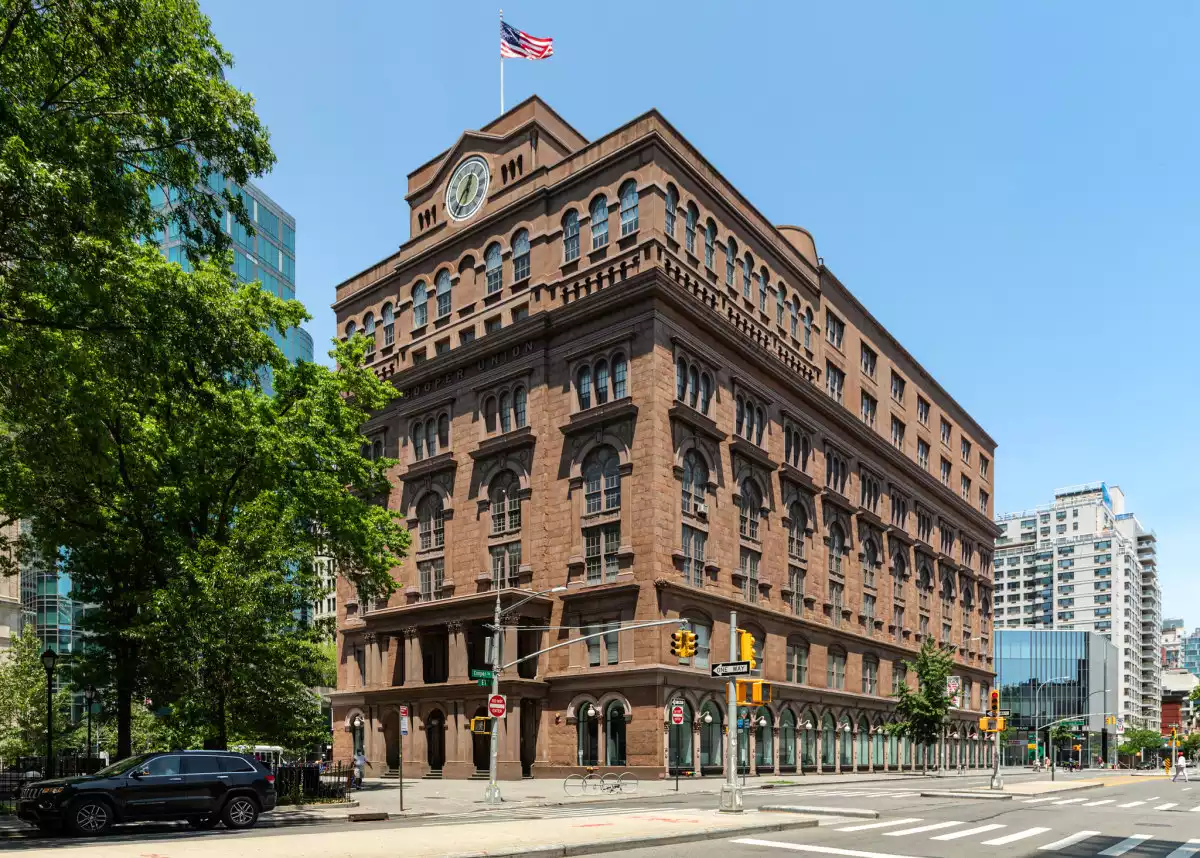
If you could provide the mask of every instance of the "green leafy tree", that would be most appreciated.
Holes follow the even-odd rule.
[[[1158,750],[1163,746],[1164,740],[1159,732],[1152,730],[1127,730],[1124,734],[1123,742],[1118,748],[1118,753],[1122,755],[1135,755],[1145,750]]]
[[[901,685],[896,695],[896,721],[886,727],[890,732],[928,746],[939,742],[943,734],[951,701],[946,692],[947,680],[954,670],[954,662],[949,650],[940,647],[927,637],[914,660],[905,663],[908,671],[917,677],[917,687],[915,691],[906,684]],[[923,769],[928,770],[928,755],[923,760]]]
[[[1178,741],[1178,747],[1188,759],[1194,759],[1200,750],[1200,733],[1193,732],[1181,737]]]
[[[0,657],[0,759],[11,761],[18,757],[46,756],[47,699],[46,674],[40,658],[43,648],[35,632],[28,627],[13,637],[11,648]],[[69,728],[70,695],[61,684],[53,700],[56,750],[64,750],[74,745],[68,737]]]

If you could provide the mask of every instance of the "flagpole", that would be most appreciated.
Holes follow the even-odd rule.
[[[501,53],[500,60],[500,114],[504,114],[504,88],[503,55]],[[503,20],[503,12],[501,8],[500,13],[501,24]]]

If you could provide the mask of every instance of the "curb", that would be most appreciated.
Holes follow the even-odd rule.
[[[956,798],[976,799],[989,800],[1012,800],[1015,794],[998,792],[992,792],[986,793],[982,792],[962,791],[921,791],[919,797]]]
[[[879,812],[865,809],[847,808],[837,808],[791,805],[765,805],[759,808],[760,812],[796,813],[814,815],[824,815],[840,817],[875,819],[879,819]]]
[[[343,809],[356,808],[360,806],[360,802],[356,800],[347,802],[335,802],[316,804],[278,805],[273,813],[281,813],[285,814],[298,811],[309,811],[329,809]]]
[[[448,853],[444,858],[523,858],[528,855],[537,858],[564,858],[575,856],[615,852],[632,849],[679,844],[751,834],[776,832],[818,826],[818,821],[814,819],[781,823],[760,824],[738,828],[710,827],[680,834],[639,836],[570,845],[560,844],[512,849]]]

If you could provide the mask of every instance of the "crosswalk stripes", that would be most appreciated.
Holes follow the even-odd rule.
[[[1167,855],[1166,858],[1188,858],[1200,850],[1200,839],[1190,839]]]
[[[1086,801],[1086,798],[1070,798],[1068,799],[1055,801],[1054,804],[1057,805],[1064,805],[1073,804]]]
[[[1118,808],[1129,808],[1139,806],[1147,803],[1146,800],[1139,800],[1137,801],[1133,801],[1123,804],[1117,805]]]
[[[943,841],[953,840],[984,833],[1006,827],[1002,824],[997,824],[993,823],[974,828],[951,832],[946,834],[935,836],[931,838],[932,840]]]
[[[1057,841],[1039,847],[1039,851],[1057,851],[1065,849],[1101,833],[1100,831],[1083,830]]]
[[[1100,806],[1113,803],[1115,802],[1115,799],[1104,799],[1085,803],[1083,806],[1086,807],[1091,807]]]
[[[923,821],[919,818],[902,818],[904,819],[890,820],[858,825],[836,829],[838,832],[853,832],[890,827]]]
[[[1153,810],[1168,810],[1176,806],[1179,803],[1173,802],[1168,802],[1161,805],[1156,806]]]
[[[945,821],[947,822],[933,823],[913,828],[896,831],[885,832],[883,836],[890,836],[897,837],[937,830],[964,824],[962,821]]]
[[[983,841],[982,845],[997,846],[1004,845],[1031,837],[1051,830],[1050,828],[1044,827],[1033,827],[1015,833],[1000,837],[991,840]]]
[[[1023,800],[1023,803],[1034,804],[1047,802],[1055,800],[1056,796],[1042,796],[1044,797],[1039,797]]]
[[[609,807],[600,807],[592,806],[584,807],[572,806],[517,808],[506,811],[471,811],[455,814],[448,814],[422,822],[422,826],[457,825],[479,823],[519,821],[533,821],[550,818],[568,818],[590,816],[607,816],[623,814],[636,815],[660,813],[692,814],[701,812],[700,808],[681,808],[673,806],[646,808],[633,808],[616,805]]]
[[[1106,856],[1106,858],[1116,858],[1130,851],[1139,846],[1146,841],[1152,839],[1153,835],[1145,834],[1135,834],[1098,853],[1099,856]]]

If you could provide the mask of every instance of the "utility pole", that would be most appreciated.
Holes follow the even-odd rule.
[[[738,748],[737,743],[737,707],[734,677],[728,677],[727,682],[727,705],[726,728],[727,740],[726,763],[726,780],[722,787],[720,803],[720,812],[739,813],[743,811],[743,799],[741,787],[737,783]],[[729,621],[729,657],[731,662],[738,660],[737,631],[736,611],[731,611]]]
[[[484,801],[488,805],[499,805],[502,800],[497,780],[498,768],[498,742],[499,718],[492,717],[491,722],[489,765],[489,783],[485,791]],[[497,581],[494,611],[494,636],[491,649],[492,680],[491,685],[491,696],[499,694],[499,681],[500,667],[502,663],[500,653],[503,631],[501,627],[501,612],[500,589]]]

